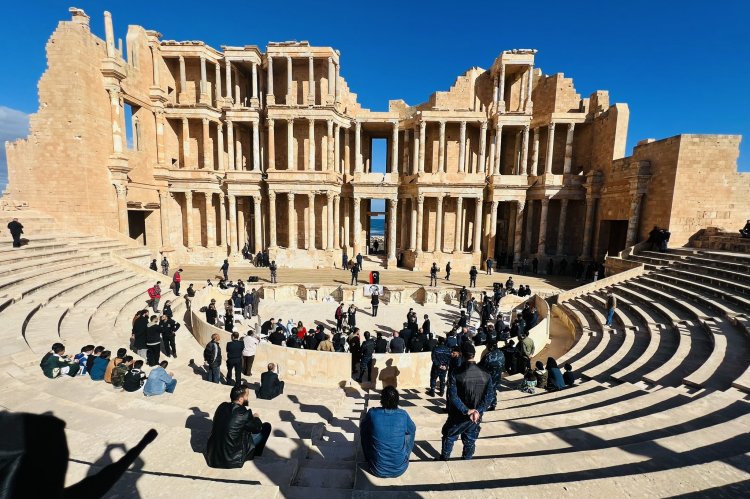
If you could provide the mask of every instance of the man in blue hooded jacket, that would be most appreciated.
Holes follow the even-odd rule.
[[[361,424],[360,431],[362,448],[372,474],[384,478],[391,478],[400,476],[406,471],[415,440],[416,426],[406,411],[398,408],[399,393],[393,386],[388,386],[383,389],[381,396],[381,408],[373,408],[369,410]]]

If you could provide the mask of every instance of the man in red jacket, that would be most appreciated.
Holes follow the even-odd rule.
[[[180,268],[179,270],[174,273],[173,280],[173,286],[174,292],[176,296],[180,296],[179,290],[180,292],[181,275],[182,269]]]
[[[149,298],[151,300],[151,304],[154,313],[159,313],[158,307],[161,296],[160,281],[158,281],[153,287],[148,289],[147,291]]]

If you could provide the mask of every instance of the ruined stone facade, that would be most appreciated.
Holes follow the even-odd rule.
[[[312,47],[306,42],[271,43],[263,50],[255,46],[213,48],[201,42],[163,41],[157,32],[129,25],[124,47],[115,43],[111,17],[105,12],[105,40],[91,34],[87,14],[72,8],[72,21],[61,22],[47,44],[48,68],[39,82],[40,110],[32,117],[30,138],[7,145],[10,184],[5,194],[85,232],[122,233],[183,262],[201,263],[238,255],[245,243],[253,253],[266,248],[278,264],[310,267],[339,265],[343,256],[368,251],[370,199],[386,199],[386,251],[383,265],[394,268],[399,254],[405,267],[423,269],[450,261],[456,270],[482,264],[489,255],[504,263],[536,255],[541,259],[598,258],[644,237],[654,223],[672,229],[674,243],[683,244],[691,234],[706,226],[733,228],[742,224],[750,211],[748,175],[736,174],[739,136],[685,136],[640,144],[631,158],[624,158],[629,111],[625,104],[610,105],[608,93],[600,90],[583,100],[563,74],[543,75],[534,65],[535,50],[503,51],[488,69],[473,68],[457,78],[451,89],[434,93],[425,103],[411,107],[400,100],[390,101],[388,112],[375,112],[361,107],[340,74],[340,53],[329,47]],[[386,173],[374,172],[372,139],[387,140]]]

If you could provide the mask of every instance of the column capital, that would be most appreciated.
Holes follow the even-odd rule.
[[[202,118],[202,124],[205,125],[203,126],[208,125],[209,121],[209,119],[207,118]]]
[[[227,125],[231,125],[233,124],[233,120],[229,118],[226,118],[226,121]],[[187,118],[182,118],[185,120],[187,120]]]
[[[554,122],[550,122],[549,125],[548,124],[550,130],[553,131],[555,130],[556,123]],[[527,124],[526,126],[528,126]]]
[[[550,200],[548,196],[544,196],[546,197],[541,198],[541,202],[543,206],[548,204]]]
[[[269,190],[268,195],[269,199],[271,202],[275,201],[276,193],[275,191],[271,190]]]
[[[420,133],[426,130],[426,126],[427,122],[425,119],[421,119],[419,123],[420,131]]]
[[[482,131],[486,131],[488,124],[486,120],[484,120],[480,122],[480,127]],[[528,127],[528,125],[524,125],[527,127]]]
[[[330,191],[326,192],[326,197],[329,203],[334,197],[334,193]]]
[[[269,126],[273,126],[274,124],[274,118],[269,118],[271,117],[267,118],[267,123]]]
[[[125,197],[127,192],[127,188],[125,185],[118,183],[114,184],[113,185],[117,193],[118,197]]]
[[[423,204],[425,199],[425,195],[423,194],[419,194],[418,193],[417,198],[419,204]]]

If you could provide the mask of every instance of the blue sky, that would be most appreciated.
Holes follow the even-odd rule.
[[[681,133],[712,133],[743,134],[746,138],[741,148],[740,170],[750,171],[750,37],[746,23],[750,18],[750,1],[654,1],[630,0],[626,2],[581,1],[525,3],[521,2],[404,2],[341,2],[251,1],[226,4],[206,2],[80,1],[8,2],[3,8],[5,22],[0,33],[0,57],[5,63],[4,78],[0,78],[0,142],[25,134],[25,115],[38,108],[36,84],[45,67],[44,45],[60,19],[69,19],[67,8],[71,2],[92,16],[92,31],[103,37],[102,10],[109,9],[113,14],[116,36],[124,38],[128,23],[160,31],[165,39],[202,40],[214,46],[256,44],[262,47],[269,41],[308,40],[313,44],[333,46],[341,51],[342,74],[363,105],[375,110],[385,110],[389,99],[403,99],[410,104],[422,103],[433,91],[447,89],[457,76],[473,66],[488,67],[501,50],[515,48],[538,48],[537,65],[547,74],[562,72],[573,78],[577,90],[583,97],[598,89],[609,90],[612,102],[627,102],[631,109],[628,155],[637,141],[646,138],[662,138]],[[0,156],[0,186],[5,178],[4,151]],[[208,13],[203,6],[217,10]]]

